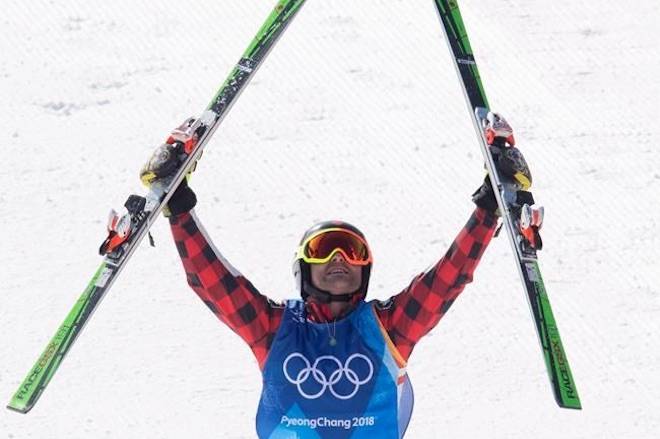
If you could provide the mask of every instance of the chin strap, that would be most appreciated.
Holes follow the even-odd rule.
[[[321,303],[342,302],[350,302],[354,296],[360,292],[361,288],[351,293],[341,294],[333,294],[327,291],[319,289],[315,287],[309,282],[305,281],[303,284],[304,288],[303,289],[307,295],[312,297]]]

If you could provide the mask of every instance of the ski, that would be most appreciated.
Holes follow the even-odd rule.
[[[13,396],[6,408],[26,414],[35,404],[57,370],[62,360],[70,349],[101,300],[106,294],[154,222],[174,191],[200,158],[204,147],[278,39],[306,0],[280,0],[268,17],[240,59],[216,93],[207,107],[199,118],[189,120],[173,133],[173,141],[179,149],[177,170],[173,174],[154,183],[145,196],[131,195],[125,203],[125,211],[121,216],[112,210],[108,227],[109,235],[100,248],[103,260],[84,291]]]
[[[542,210],[521,202],[517,198],[518,187],[511,182],[507,181],[498,174],[491,149],[486,139],[483,127],[489,106],[476,63],[456,0],[434,0],[448,46],[452,55],[484,158],[492,187],[497,189],[495,193],[509,241],[512,247],[517,266],[528,300],[543,353],[553,392],[558,405],[564,408],[581,409],[581,404],[565,353],[540,271],[537,252],[542,247],[538,231],[543,212]]]

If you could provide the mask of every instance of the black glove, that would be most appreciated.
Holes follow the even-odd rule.
[[[483,183],[472,195],[472,200],[477,206],[490,212],[498,216],[500,216],[499,208],[495,196],[488,174],[484,179]],[[515,203],[520,206],[527,204],[531,205],[535,204],[532,193],[524,190],[517,190]]]
[[[163,212],[166,217],[179,215],[187,212],[191,210],[196,206],[197,198],[194,192],[189,186],[185,177],[181,183],[175,191],[163,211]]]
[[[472,195],[472,200],[477,206],[490,212],[495,214],[498,210],[498,206],[490,180],[487,174],[483,183]]]

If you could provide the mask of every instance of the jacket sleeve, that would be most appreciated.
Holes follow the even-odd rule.
[[[270,300],[262,294],[221,255],[212,242],[193,211],[176,216],[170,217],[170,224],[175,243],[185,271],[188,284],[217,317],[225,323],[249,345],[262,368],[283,314],[284,307]]]
[[[468,283],[472,281],[474,272],[497,227],[497,217],[483,209],[477,207],[444,256],[431,268],[415,277],[406,289],[386,301],[376,303],[375,308],[378,316],[393,342],[403,357],[407,360],[417,342],[440,322],[439,321]]]

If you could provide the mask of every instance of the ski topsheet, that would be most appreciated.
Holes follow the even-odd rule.
[[[202,150],[246,85],[300,8],[306,0],[280,0],[266,20],[238,62],[212,99],[203,114],[189,127],[189,131],[195,134],[197,141],[191,149],[182,152],[179,168],[175,173],[154,183],[144,197],[131,195],[125,205],[127,212],[122,218],[124,236],[117,245],[102,247],[103,260],[93,277],[72,309],[13,396],[7,407],[25,414],[33,407],[53,376],[60,364],[101,300],[110,288],[129,259],[173,193],[201,156]]]
[[[495,190],[496,197],[509,240],[513,248],[517,266],[528,300],[543,353],[555,398],[559,406],[566,408],[580,409],[581,405],[576,386],[571,373],[538,264],[537,249],[529,246],[520,232],[521,208],[515,201],[517,188],[512,184],[502,179],[498,172],[483,131],[483,120],[488,112],[489,106],[460,12],[456,0],[434,0],[464,93],[478,138],[492,186]]]

